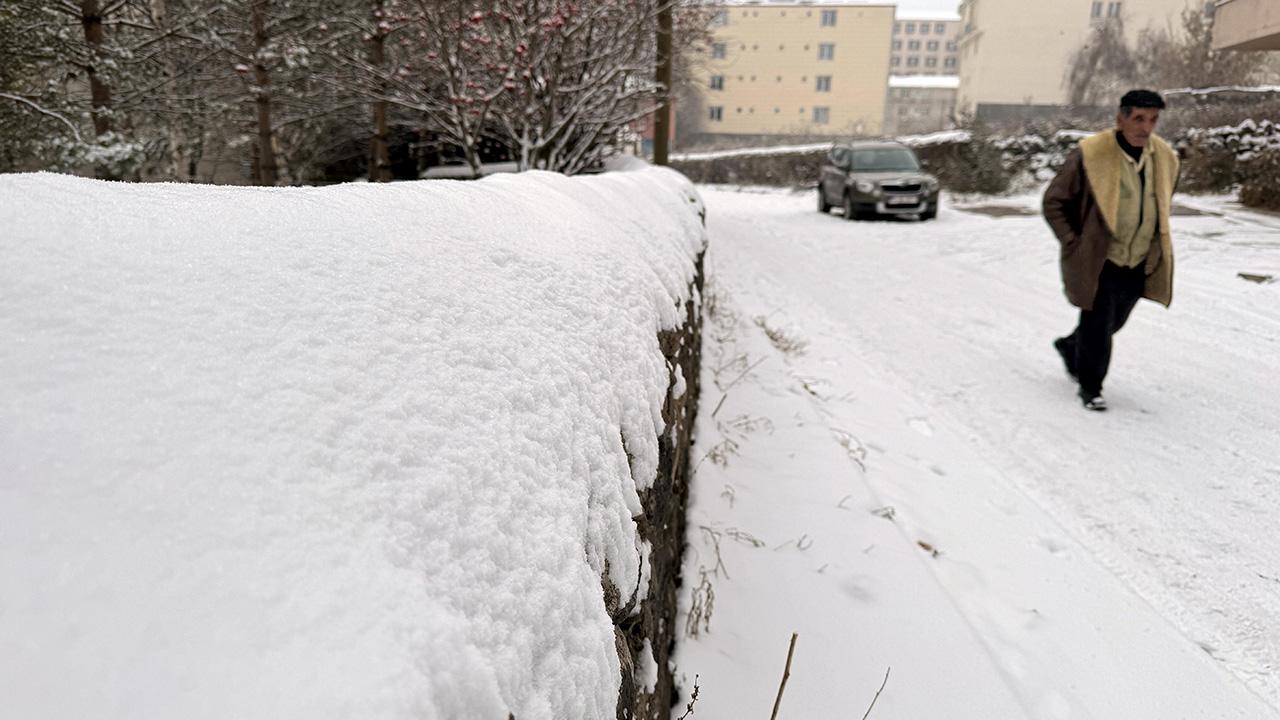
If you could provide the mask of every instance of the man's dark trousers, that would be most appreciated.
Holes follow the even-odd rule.
[[[1091,310],[1081,310],[1078,326],[1064,341],[1064,353],[1067,358],[1075,358],[1072,369],[1079,380],[1081,396],[1087,399],[1100,395],[1109,366],[1112,347],[1112,336],[1123,327],[1134,307],[1143,294],[1145,281],[1144,263],[1134,268],[1124,268],[1107,260],[1100,275],[1098,290]]]

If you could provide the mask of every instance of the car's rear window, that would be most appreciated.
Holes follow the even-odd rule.
[[[919,171],[919,164],[913,152],[905,148],[870,148],[866,149],[853,149],[853,170],[861,172]]]

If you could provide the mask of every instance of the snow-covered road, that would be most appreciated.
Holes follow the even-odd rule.
[[[784,705],[800,717],[828,717],[839,707],[858,717],[888,664],[899,664],[872,717],[996,717],[1008,711],[984,704],[1005,694],[1029,718],[1260,718],[1280,716],[1280,487],[1280,281],[1261,285],[1236,276],[1241,272],[1280,277],[1280,218],[1246,212],[1219,198],[1178,198],[1184,210],[1173,222],[1178,263],[1173,308],[1142,302],[1118,338],[1106,391],[1110,413],[1083,411],[1050,343],[1073,327],[1075,315],[1060,291],[1055,244],[1037,212],[1038,196],[968,201],[979,213],[945,206],[936,222],[845,222],[838,214],[818,215],[812,195],[704,188],[712,237],[711,294],[744,320],[712,343],[708,364],[739,362],[750,371],[736,384],[708,376],[699,433],[700,453],[731,437],[733,453],[701,463],[695,482],[688,587],[696,586],[715,532],[753,532],[768,546],[719,539],[732,580],[719,578],[711,630],[681,647],[681,671],[702,676],[701,717],[734,717],[773,700],[785,647],[784,629],[817,622],[812,632],[861,632],[856,616],[879,602],[931,607],[944,602],[971,636],[937,643],[952,665],[998,683],[924,698],[937,679],[910,678],[910,665],[931,650],[929,635],[889,637],[892,649],[852,639],[807,647],[823,664],[865,666],[853,674],[863,706],[817,685],[806,689],[802,668],[794,668]],[[810,599],[849,585],[826,577],[844,571],[875,585],[863,519],[809,534],[803,570],[763,560],[776,541],[791,537],[778,504],[798,495],[790,483],[797,455],[810,458],[804,476],[844,475],[795,508],[811,529],[853,506],[890,508],[901,546],[924,542],[939,555],[914,552],[933,584],[910,592],[862,588],[836,624],[800,611],[806,600],[767,601],[770,586],[801,588]],[[843,469],[813,458],[835,443],[849,451]],[[757,679],[733,655],[770,653]],[[716,674],[738,675],[735,692],[715,693]],[[760,634],[761,648],[724,646]],[[781,612],[775,636],[759,620]],[[753,611],[734,612],[749,596]],[[982,657],[964,657],[966,642]]]

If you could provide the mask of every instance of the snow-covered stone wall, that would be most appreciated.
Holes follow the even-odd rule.
[[[0,176],[0,648],[0,694],[9,715],[45,718],[606,718],[670,698],[669,633],[683,517],[683,470],[696,395],[700,262],[705,243],[699,199],[686,179],[666,169],[633,168],[584,179],[533,172],[465,183],[445,181],[287,189],[115,184],[47,174]]]

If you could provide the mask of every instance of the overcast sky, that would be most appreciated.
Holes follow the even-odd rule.
[[[959,0],[896,0],[900,13],[918,13],[922,12],[935,13],[943,12],[950,13],[956,13],[959,5]]]

